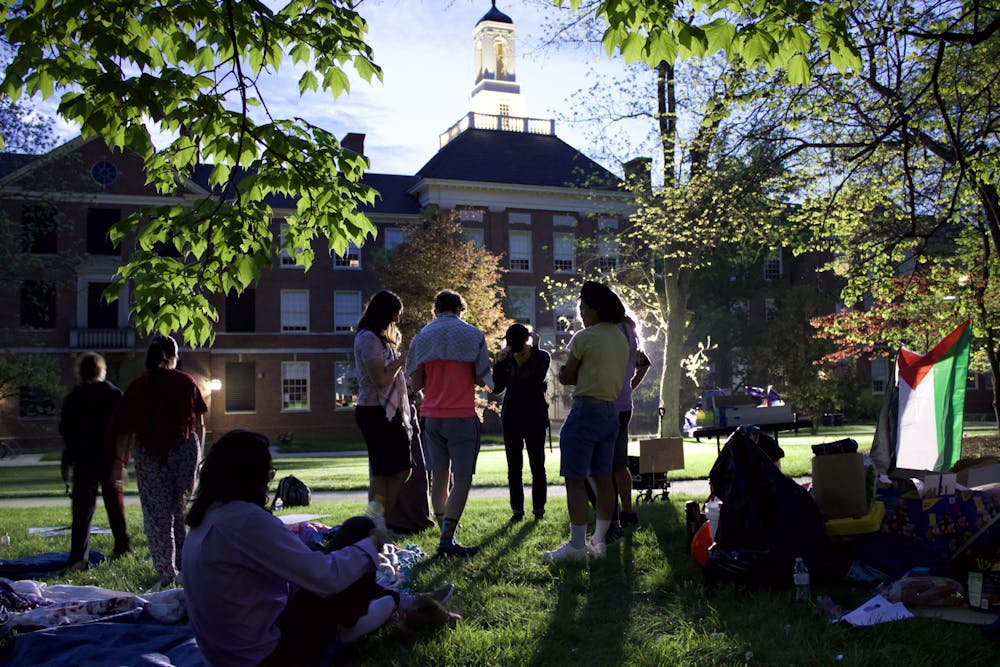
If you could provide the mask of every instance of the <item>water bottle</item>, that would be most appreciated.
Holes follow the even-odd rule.
[[[0,537],[0,546],[10,546],[11,540],[9,533],[5,531]]]
[[[802,557],[796,557],[793,569],[793,581],[795,588],[795,598],[796,602],[809,602],[811,598],[810,587],[810,577],[808,569]]]
[[[283,501],[281,497],[279,497],[281,496],[277,497],[274,503],[274,510],[277,511],[281,511],[283,508]]]

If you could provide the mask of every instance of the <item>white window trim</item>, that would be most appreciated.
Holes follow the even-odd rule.
[[[527,230],[510,230],[508,233],[509,255],[508,267],[511,272],[520,273],[530,273],[533,269],[532,252],[532,233]],[[513,238],[527,238],[527,252],[526,256],[519,252],[515,256]],[[527,268],[514,268],[514,262],[527,260]]]
[[[309,290],[297,289],[281,290],[280,313],[279,311],[281,333],[306,333],[310,331],[310,325]],[[296,328],[290,329],[286,329],[286,325],[285,316],[286,312],[285,307],[285,300],[286,294],[291,294],[293,293],[305,295],[305,329],[300,329]]]
[[[333,263],[334,270],[358,271],[362,269],[362,259],[361,248],[356,245],[352,242],[348,242],[348,247],[343,256],[335,256]],[[350,262],[351,255],[356,256],[356,264],[338,264],[338,262]]]
[[[311,411],[311,373],[310,362],[306,361],[283,361],[281,371],[280,398],[281,412],[297,412],[299,413]],[[306,393],[305,407],[286,407],[285,392],[285,380],[294,380],[303,378],[286,377],[286,368],[293,366],[305,366],[305,395]]]
[[[334,321],[333,325],[334,333],[354,333],[356,329],[357,323],[360,320],[363,308],[362,292],[355,290],[338,290],[334,292]],[[341,311],[338,309],[342,299],[346,300],[347,296],[356,297],[356,302],[359,307],[355,310],[351,311],[351,321],[348,328],[340,328],[340,319]]]
[[[286,230],[289,228],[287,224],[282,223],[280,228],[279,241],[279,247],[281,247],[279,254],[279,267],[282,269],[296,269],[304,271],[305,267],[296,263],[295,260],[287,250],[283,247],[286,239]]]
[[[536,292],[534,286],[507,286],[507,292],[508,302],[512,308],[512,318],[519,322],[525,318],[517,316],[527,315],[528,325],[536,328],[537,322],[537,317],[535,305]],[[527,308],[527,313],[522,312],[514,309],[514,306],[526,302]]]
[[[556,273],[575,273],[577,268],[575,248],[576,244],[575,234],[568,232],[555,232],[553,235],[553,271]],[[560,238],[569,239],[570,250],[568,256],[560,254],[558,241]],[[557,261],[569,261],[571,265],[570,269],[561,269],[557,267]]]
[[[343,406],[337,405],[338,397],[338,385],[337,381],[338,375],[338,367],[344,366],[348,367],[356,380],[357,377],[357,370],[353,361],[346,358],[341,361],[334,361],[334,411],[342,411],[353,410],[356,397],[355,393],[355,401],[352,401],[351,404]]]
[[[407,230],[397,227],[389,227],[384,229],[383,240],[383,245],[387,251],[391,251],[406,241],[409,234]],[[399,234],[403,239],[396,242],[390,247],[389,242],[389,238],[390,234]]]

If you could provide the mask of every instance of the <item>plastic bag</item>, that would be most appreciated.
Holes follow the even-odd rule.
[[[908,606],[915,606],[956,607],[965,605],[965,593],[962,584],[950,578],[930,576],[911,576],[902,578],[890,584],[885,584],[879,587],[879,592],[891,602],[900,602]]]

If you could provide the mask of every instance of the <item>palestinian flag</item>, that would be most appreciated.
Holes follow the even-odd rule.
[[[960,457],[971,334],[971,321],[966,321],[946,337],[924,356],[901,348],[897,358],[898,402],[898,418],[896,467],[910,469],[942,472],[948,470]]]

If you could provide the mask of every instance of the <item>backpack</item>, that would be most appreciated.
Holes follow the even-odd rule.
[[[281,479],[278,485],[272,505],[272,510],[280,497],[284,506],[309,506],[311,499],[311,491],[307,485],[294,476],[290,475]]]

